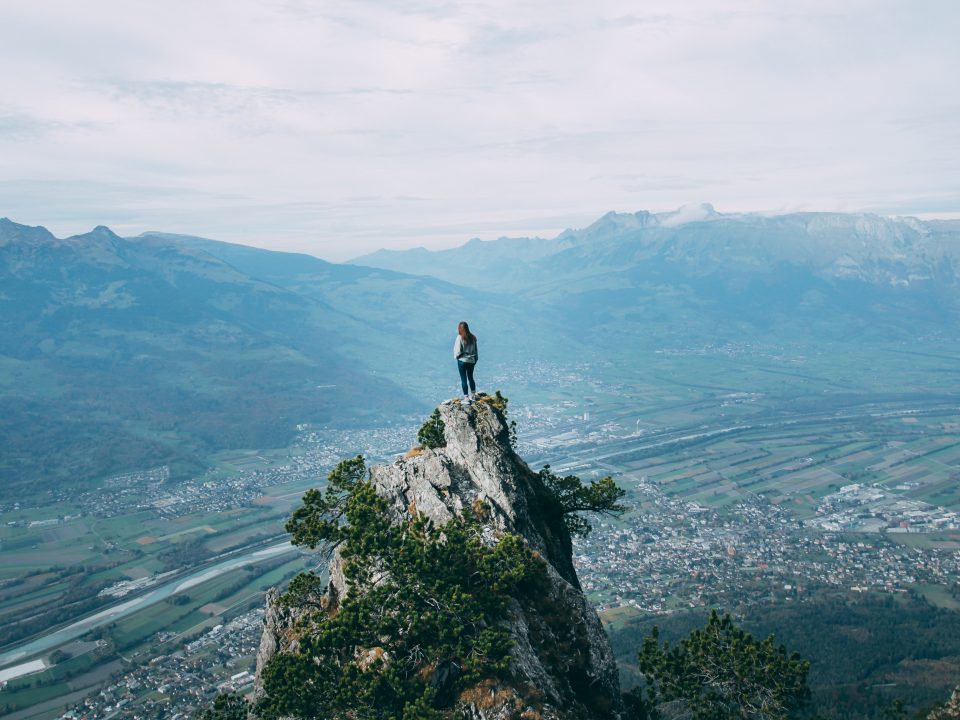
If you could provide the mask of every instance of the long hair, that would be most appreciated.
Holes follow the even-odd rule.
[[[462,320],[458,325],[458,333],[470,344],[474,344],[477,342],[477,338],[470,331],[468,323]]]

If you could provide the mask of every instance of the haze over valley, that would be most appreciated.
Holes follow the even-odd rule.
[[[78,482],[167,463],[177,476],[203,468],[206,454],[229,448],[284,446],[301,423],[361,424],[414,416],[453,389],[444,359],[451,325],[470,316],[485,337],[485,365],[505,373],[534,360],[556,365],[616,363],[622,377],[665,388],[701,377],[697,363],[659,371],[664,354],[735,353],[770,373],[783,373],[788,354],[806,369],[784,376],[784,392],[813,395],[817,381],[836,393],[932,391],[950,377],[960,281],[960,222],[828,213],[778,216],[725,215],[704,204],[670,213],[609,213],[583,230],[569,230],[552,239],[528,238],[470,242],[450,251],[379,252],[344,266],[310,257],[157,232],[124,239],[104,227],[63,240],[5,219],[0,225],[0,270],[3,282],[3,401],[4,487]],[[943,366],[922,385],[884,384],[891,369],[910,364],[904,352],[925,349],[944,353]],[[750,374],[733,369],[718,386],[751,393]],[[539,385],[536,373],[518,373],[514,393]]]
[[[65,239],[9,220],[0,220],[0,511],[4,575],[0,580],[0,671],[8,681],[0,700],[12,717],[59,717],[65,707],[85,707],[92,717],[166,717],[204,705],[215,687],[245,691],[251,681],[265,590],[318,563],[316,557],[288,546],[283,524],[305,490],[319,485],[338,460],[358,454],[386,462],[415,445],[416,429],[435,405],[459,393],[450,350],[457,321],[468,318],[483,347],[477,373],[482,390],[507,394],[522,458],[589,479],[611,474],[626,489],[632,512],[576,542],[574,559],[589,597],[605,614],[627,683],[638,632],[667,616],[678,634],[712,605],[735,609],[746,624],[794,637],[799,608],[817,607],[855,634],[874,621],[886,628],[874,641],[902,643],[933,612],[942,631],[960,616],[956,579],[960,570],[960,393],[957,389],[960,222],[835,213],[744,215],[697,204],[668,213],[612,213],[552,238],[475,239],[451,250],[380,251],[340,265],[312,257],[155,231],[124,239],[105,227]],[[839,663],[836,644],[804,645],[819,669],[813,693],[850,717],[870,717],[898,696],[916,707],[944,699],[955,682],[959,639],[944,630],[919,662],[908,644],[869,669]]]

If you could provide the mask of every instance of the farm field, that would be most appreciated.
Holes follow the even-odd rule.
[[[313,565],[309,557],[295,553],[224,573],[195,585],[187,590],[146,606],[134,613],[90,631],[80,640],[74,641],[38,655],[49,665],[47,669],[10,681],[0,698],[0,708],[13,717],[56,718],[61,714],[67,700],[80,690],[89,690],[137,665],[157,656],[176,652],[198,636],[250,609],[262,607],[265,591],[284,582],[297,573]],[[37,708],[37,713],[28,712],[26,708]]]
[[[891,500],[960,511],[960,402],[929,381],[930,368],[923,363],[942,364],[940,359],[899,358],[876,375],[841,368],[831,374],[827,358],[656,356],[642,373],[632,371],[620,378],[610,367],[579,368],[529,381],[508,392],[511,416],[517,420],[522,453],[534,468],[549,462],[556,472],[571,472],[587,479],[612,475],[627,488],[650,485],[666,496],[718,512],[720,518],[733,519],[741,499],[759,498],[810,523],[820,521],[820,510],[841,490],[856,483],[881,489]],[[305,464],[306,448],[220,452],[207,472],[194,481],[191,493],[134,478],[107,479],[113,485],[103,497],[117,503],[92,513],[81,503],[62,500],[4,510],[0,526],[0,653],[38,634],[135,598],[187,569],[283,540],[283,525],[307,488],[320,485],[326,468],[346,456],[377,449],[393,451],[413,445],[413,434],[401,427],[336,443]],[[37,654],[52,666],[40,673],[15,680],[6,688],[0,706],[45,708],[45,703],[95,686],[160,652],[173,652],[263,602],[265,588],[277,586],[314,562],[309,555],[276,557],[209,578],[182,592],[149,605],[83,636],[82,652],[69,652],[69,644]],[[907,550],[960,548],[960,531],[885,533],[886,538]],[[916,590],[936,606],[952,609],[957,600],[940,585],[918,585]],[[629,606],[607,608],[603,616],[613,629],[626,627],[640,612]],[[885,390],[891,366],[911,367],[895,394]],[[692,601],[685,594],[662,598],[664,612],[688,610]],[[512,371],[494,378],[503,387],[511,387]],[[35,718],[55,717],[60,705],[42,710]],[[876,532],[845,528],[852,536],[876,536]],[[613,528],[630,529],[630,518],[612,523]],[[750,592],[763,592],[760,573]],[[254,487],[237,479],[260,476]],[[65,647],[70,658],[54,657]],[[810,558],[831,562],[813,551]]]
[[[49,508],[46,514],[31,510],[5,514],[6,523],[0,527],[0,544],[4,560],[0,574],[0,626],[6,648],[75,619],[138,596],[138,587],[121,596],[105,596],[100,593],[127,581],[153,579],[157,582],[233,548],[256,545],[282,536],[282,523],[302,492],[287,485],[268,490],[263,502],[241,511],[164,519],[147,512],[107,518],[81,514],[78,509],[67,505]],[[46,707],[49,700],[68,697],[84,687],[92,687],[148,655],[178,647],[192,637],[252,607],[261,607],[265,590],[283,582],[310,565],[309,557],[296,554],[292,557],[273,559],[219,575],[165,601],[159,601],[87,635],[93,640],[80,655],[68,651],[68,661],[50,662],[63,648],[52,648],[41,655],[51,666],[46,670],[12,681],[3,692],[0,708]],[[61,704],[36,717],[60,717]],[[59,519],[57,525],[43,523],[51,517]],[[288,497],[272,499],[271,492]]]
[[[763,432],[751,432],[692,451],[682,451],[677,458],[669,456],[630,463],[627,475],[645,477],[668,492],[713,506],[729,504],[745,493],[763,494],[776,503],[791,503],[799,514],[811,514],[823,497],[852,482],[875,483],[903,496],[960,510],[960,434],[951,429],[958,416],[932,416],[908,419],[916,421],[908,425],[892,420],[867,421],[858,426],[840,430],[827,423],[805,427],[770,438]]]

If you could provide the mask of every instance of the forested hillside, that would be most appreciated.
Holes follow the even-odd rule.
[[[895,699],[902,699],[912,718],[913,713],[946,700],[960,675],[960,611],[935,607],[913,594],[896,596],[868,594],[848,596],[825,594],[809,601],[751,607],[743,611],[738,623],[758,638],[775,633],[776,639],[811,662],[809,681],[813,697],[813,708],[821,717],[839,720],[865,720],[882,717]],[[705,610],[691,610],[663,616],[652,616],[610,633],[611,641],[628,685],[637,684],[636,655],[645,637],[656,624],[663,639],[675,642],[705,623]]]

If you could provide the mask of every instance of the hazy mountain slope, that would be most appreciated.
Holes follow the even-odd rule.
[[[638,349],[759,340],[818,346],[825,342],[934,338],[955,331],[960,312],[960,223],[832,213],[800,213],[775,217],[721,214],[708,206],[691,206],[672,213],[608,214],[584,229],[566,231],[553,239],[474,241],[454,250],[374,254],[380,261],[418,271],[416,276],[385,269],[327,263],[313,257],[156,233],[126,240],[103,228],[61,241],[45,230],[0,220],[0,439],[5,450],[0,466],[6,480],[81,478],[161,462],[195,460],[211,448],[284,442],[294,423],[335,418],[340,424],[401,409],[415,412],[457,387],[450,349],[457,321],[467,318],[481,339],[485,378],[536,359],[565,364],[599,357],[630,367]]]
[[[344,425],[370,414],[419,408],[416,402],[388,381],[373,376],[337,351],[356,322],[314,300],[250,277],[209,254],[157,239],[125,240],[104,228],[60,241],[41,228],[27,228],[5,220],[0,223],[0,444],[4,449],[0,469],[6,489],[22,482],[44,483],[59,479],[79,480],[116,471],[165,462],[194,462],[207,450],[226,447],[281,444],[290,438],[295,423],[336,419]]]
[[[539,300],[574,318],[588,313],[594,326],[604,324],[595,311],[602,308],[611,327],[628,321],[658,333],[664,340],[683,341],[684,336],[708,339],[762,336],[807,340],[887,339],[951,327],[958,315],[960,236],[931,232],[917,221],[840,214],[799,214],[779,218],[721,217],[665,228],[661,226],[614,235],[555,254],[542,263],[544,272],[558,279],[534,286]]]
[[[800,213],[770,217],[756,215],[716,213],[710,206],[701,206],[701,213],[684,207],[674,213],[651,214],[643,211],[633,214],[609,213],[582,230],[567,230],[552,240],[502,239],[486,242],[475,239],[455,249],[432,252],[421,249],[406,251],[382,251],[355,259],[353,263],[386,268],[404,264],[409,271],[438,276],[459,273],[464,285],[482,282],[468,270],[473,265],[487,266],[520,258],[531,242],[537,243],[536,265],[528,265],[530,285],[559,280],[558,275],[580,277],[598,272],[615,271],[656,258],[681,264],[694,273],[711,273],[733,269],[766,272],[779,263],[803,267],[825,279],[857,279],[873,283],[900,285],[930,281],[957,282],[960,259],[960,221],[923,222],[913,218],[888,218],[870,214]]]
[[[479,284],[516,292],[555,321],[562,321],[593,342],[622,344],[624,334],[657,342],[702,341],[775,333],[839,339],[896,332],[934,331],[955,322],[960,304],[960,223],[886,218],[870,214],[802,213],[773,217],[740,214],[724,215],[705,205],[682,208],[674,213],[609,213],[585,229],[566,231],[553,240],[536,241],[540,258],[532,264],[516,261],[510,240],[471,243],[442,252],[378,253],[354,261],[389,266],[415,262],[421,273],[444,277],[459,274],[465,284]],[[470,267],[504,268],[504,272],[475,275]],[[516,239],[517,248],[526,248],[530,240]]]
[[[472,288],[421,275],[412,275],[384,269],[330,263],[309,255],[272,251],[189,236],[147,233],[142,238],[160,238],[213,255],[247,275],[323,302],[349,317],[357,324],[343,337],[339,351],[363,358],[368,365],[427,392],[438,383],[453,386],[458,378],[449,356],[457,323],[466,318],[480,337],[494,335],[500,342],[484,343],[484,365],[497,366],[540,354],[562,328],[531,316],[530,309],[509,293],[488,292],[483,282]],[[575,348],[582,349],[576,340],[570,340]]]
[[[536,264],[544,258],[568,246],[561,242],[536,238],[502,238],[491,241],[471,240],[462,246],[448,250],[430,251],[422,247],[404,251],[382,250],[348,261],[354,265],[397,271],[417,275],[429,275],[452,283],[490,290],[513,291],[518,283],[523,282],[536,272]]]

